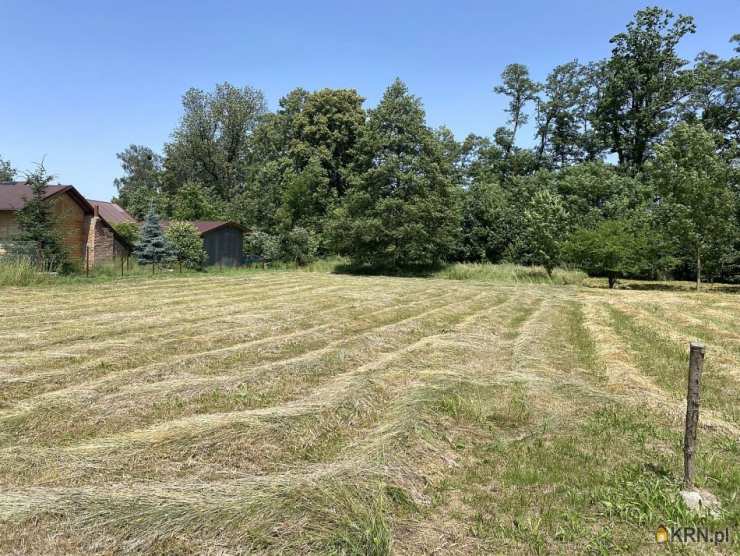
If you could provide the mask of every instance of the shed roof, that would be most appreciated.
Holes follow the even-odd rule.
[[[244,231],[244,228],[239,223],[231,221],[214,221],[197,220],[193,221],[187,221],[190,223],[196,228],[201,235],[224,227],[232,227]],[[160,221],[160,226],[164,229],[168,227],[170,223],[169,219]]]
[[[88,199],[87,201],[93,206],[97,206],[101,217],[107,222],[112,225],[123,223],[137,223],[136,219],[133,217],[122,207],[115,203]]]

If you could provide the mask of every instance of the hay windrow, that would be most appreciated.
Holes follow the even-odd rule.
[[[633,321],[656,327],[655,344],[676,365],[682,364],[666,342],[684,342],[687,327],[702,327],[720,339],[721,370],[738,364],[728,312],[739,308],[728,294],[685,295],[602,291],[549,285],[371,277],[284,272],[196,277],[59,289],[25,288],[9,298],[0,333],[0,551],[53,554],[136,552],[155,553],[349,553],[378,548],[396,553],[589,552],[595,526],[609,532],[596,541],[608,551],[635,551],[650,545],[641,537],[628,537],[636,523],[607,516],[602,498],[613,491],[612,477],[647,461],[674,474],[681,402],[674,386],[655,378],[666,366],[649,358]],[[702,466],[731,513],[739,511],[731,495],[740,480],[729,470],[737,455],[738,430],[709,396],[703,417],[705,441],[715,452]],[[658,306],[662,319],[645,312],[647,304]],[[619,445],[612,463],[608,444]],[[670,315],[683,315],[672,328]]]

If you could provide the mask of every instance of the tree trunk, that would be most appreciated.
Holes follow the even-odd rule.
[[[696,262],[697,262],[696,285],[696,292],[700,291],[701,281],[701,254],[700,249],[701,248],[697,247],[697,257]]]

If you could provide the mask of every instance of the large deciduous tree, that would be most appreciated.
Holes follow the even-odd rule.
[[[527,103],[535,99],[540,86],[530,78],[527,66],[520,64],[507,65],[501,75],[501,84],[494,87],[494,92],[509,97],[509,104],[506,111],[509,115],[509,122],[512,126],[510,142],[507,149],[508,153],[515,143],[517,130],[528,121],[528,116],[525,110]]]
[[[138,145],[131,145],[122,152],[116,155],[120,162],[125,175],[113,181],[118,193],[114,200],[138,220],[142,220],[153,202],[161,206],[163,159],[149,147]]]
[[[681,103],[686,100],[692,89],[692,73],[684,68],[688,62],[677,55],[677,45],[684,36],[695,31],[693,19],[687,16],[675,16],[669,11],[654,6],[637,12],[625,31],[614,36],[610,41],[614,46],[612,54],[603,67],[605,84],[594,116],[595,123],[612,151],[617,154],[620,164],[634,171],[639,170],[652,152],[654,145],[664,134],[680,113]]]
[[[338,251],[351,257],[353,263],[391,269],[431,266],[445,260],[455,246],[459,226],[458,193],[453,177],[455,172],[431,130],[426,126],[424,110],[419,99],[409,94],[406,85],[397,78],[385,92],[382,101],[371,113],[360,146],[368,168],[347,195],[342,207],[336,211],[332,234]]]
[[[694,72],[695,85],[689,105],[690,112],[687,116],[688,120],[699,119],[708,130],[720,133],[724,138],[724,148],[731,148],[740,143],[740,56],[735,56],[725,60],[714,54],[703,52],[697,56]],[[740,44],[740,35],[734,35],[731,41]],[[740,46],[736,46],[735,50],[740,52]]]
[[[738,233],[736,217],[737,193],[731,188],[732,168],[718,155],[718,139],[699,124],[681,123],[676,126],[667,140],[656,148],[656,160],[649,170],[660,198],[660,214],[679,246],[692,256],[695,264],[697,291],[701,283],[702,267],[707,257],[715,257],[725,249],[733,245]]]
[[[279,111],[264,118],[254,135],[252,159],[249,176],[241,203],[245,210],[245,223],[255,228],[272,232],[285,233],[294,227],[305,228],[323,238],[326,217],[346,193],[360,172],[357,163],[357,142],[364,126],[366,114],[362,106],[364,99],[353,89],[323,89],[316,92],[296,89],[281,99]]]
[[[590,275],[607,277],[610,290],[614,287],[618,278],[640,275],[647,267],[647,239],[644,230],[628,219],[602,220],[596,227],[590,229],[582,228],[575,231],[563,246],[563,256],[566,261],[576,264]]]
[[[171,142],[165,146],[165,186],[168,193],[173,194],[184,184],[190,180],[197,182],[212,192],[219,200],[228,201],[242,191],[250,155],[250,138],[260,119],[266,111],[266,103],[262,92],[247,86],[237,87],[228,83],[216,85],[215,91],[208,92],[193,88],[189,89],[183,97],[184,113],[178,126],[173,133]]]

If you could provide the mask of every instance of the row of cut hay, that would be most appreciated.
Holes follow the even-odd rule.
[[[72,416],[79,415],[80,419],[70,419],[72,424],[65,428],[65,435],[73,434],[80,427],[80,434],[95,432],[103,433],[110,428],[119,430],[131,410],[145,420],[147,403],[134,392],[125,391],[121,393],[108,394],[99,402],[90,395],[95,392],[89,383],[83,383],[73,390],[67,389],[63,397],[56,395],[52,398],[45,396],[49,401],[31,405],[15,416],[7,415],[7,419],[12,419],[12,428],[19,435],[29,440],[54,442],[54,429],[47,434],[43,426],[47,416],[62,413]],[[398,320],[396,313],[391,314],[389,320],[369,324],[360,322],[353,334],[365,340],[369,334],[374,336],[362,352],[370,354],[395,349],[406,342],[406,338],[413,338],[424,334],[426,330],[441,326],[453,315],[467,306],[467,302],[455,301],[420,312],[414,311]],[[295,360],[294,350],[301,344],[287,343],[280,349],[270,345],[270,352],[256,351],[247,356],[240,345],[225,355],[221,348],[204,359],[202,354],[196,354],[199,360],[190,359],[188,374],[203,372],[202,368],[196,370],[195,365],[216,366],[221,374],[234,363],[238,363],[243,370],[252,367],[250,374],[254,373],[256,365],[274,370],[286,357]],[[350,330],[345,326],[336,328],[333,334],[317,335],[301,348],[306,352],[326,351],[327,341],[340,348],[348,343],[346,335]],[[177,363],[165,362],[166,367],[178,374],[184,359],[180,358]],[[125,403],[120,411],[116,411],[116,399]],[[106,426],[106,416],[118,415],[118,419],[110,420]],[[316,402],[323,403],[327,396],[325,391]],[[110,385],[106,383],[101,391],[110,393]],[[156,388],[157,397],[161,397],[166,392]],[[266,386],[272,388],[276,382],[274,377]],[[301,385],[291,385],[290,390],[299,390]],[[206,382],[201,384],[202,391],[209,389]],[[75,401],[75,392],[80,396],[80,402]],[[149,389],[150,379],[142,386]],[[162,373],[157,373],[157,381],[161,381]],[[442,323],[435,324],[435,319],[441,319]],[[132,400],[136,400],[135,407],[131,407]],[[187,376],[183,382],[187,389]],[[158,413],[150,410],[149,415]],[[232,412],[225,417],[234,416]]]
[[[265,364],[271,368],[280,362],[280,349],[275,354],[264,350],[244,351],[251,347],[270,340],[269,333],[278,326],[274,324],[264,332],[262,339],[230,346],[219,347],[214,350],[210,343],[205,350],[198,351],[197,346],[190,346],[185,339],[176,354],[157,345],[152,345],[152,351],[139,352],[136,344],[126,343],[119,345],[120,355],[114,359],[112,352],[100,355],[100,362],[105,364],[102,370],[94,358],[81,366],[73,360],[68,368],[46,370],[12,379],[5,378],[6,394],[12,390],[15,396],[29,395],[36,391],[52,390],[80,384],[82,389],[97,388],[109,389],[117,384],[126,384],[133,380],[164,380],[183,369],[190,375],[197,374],[229,373],[231,368],[244,369],[250,361],[275,360]],[[436,303],[447,298],[449,304],[454,292],[443,293],[432,291],[423,298],[389,305],[383,302],[378,310],[370,311],[358,304],[352,304],[349,314],[338,320],[329,308],[323,330],[313,333],[297,328],[297,332],[287,332],[283,338],[289,340],[301,335],[317,349],[292,343],[282,346],[281,351],[288,350],[288,359],[302,358],[302,352],[311,357],[326,352],[329,347],[341,346],[343,340],[351,339],[347,334],[360,335],[378,326],[386,326],[398,320],[420,316],[428,311],[427,303],[433,297]],[[325,347],[321,344],[333,338]],[[314,317],[321,312],[313,311]],[[420,304],[423,310],[416,309]]]
[[[425,439],[420,445],[413,441],[413,457],[395,456],[414,465],[413,470],[399,468],[392,462],[379,459],[378,450],[372,450],[371,455],[353,457],[360,445],[368,442],[368,426],[357,428],[352,420],[341,425],[356,430],[354,447],[346,444],[339,462],[300,466],[301,473],[279,472],[248,479],[201,483],[194,479],[171,483],[138,485],[129,489],[137,497],[133,498],[117,485],[84,488],[77,491],[49,489],[29,497],[27,492],[8,500],[13,518],[19,519],[26,504],[33,504],[36,512],[51,504],[72,520],[61,526],[71,532],[76,527],[117,547],[149,549],[177,536],[188,538],[198,546],[217,539],[229,546],[241,545],[257,549],[286,550],[323,550],[355,547],[366,553],[374,547],[384,554],[392,545],[391,515],[397,504],[414,504],[424,499],[421,477],[426,464],[438,469],[445,450],[441,435],[430,444]],[[409,399],[418,400],[420,391],[410,387],[421,385],[438,370],[445,377],[455,376],[457,381],[464,377],[466,364],[463,355],[469,345],[465,338],[455,342],[457,331],[449,336],[450,346],[466,346],[455,358],[457,371],[451,370],[449,360],[437,351],[424,350],[423,343],[400,360],[393,358],[369,368],[368,384],[387,383],[383,391],[395,397],[396,409],[372,410],[378,394],[374,394],[359,406],[361,413],[377,419],[372,437],[389,429],[395,432],[379,444],[398,445],[391,439],[413,432],[416,410],[409,407]],[[284,439],[295,440],[306,429],[293,430],[288,421]],[[447,330],[456,326],[441,318],[436,328],[447,340]],[[413,376],[424,369],[424,382],[401,380],[399,373]],[[268,421],[269,437],[281,435],[274,427],[286,418],[280,417],[278,421]],[[234,439],[217,435],[212,446],[224,446]],[[191,438],[173,439],[178,450],[191,443]],[[356,400],[360,392],[355,385],[349,400]],[[197,461],[196,468],[208,468],[207,462]],[[483,306],[469,306],[471,310],[486,311]],[[267,530],[281,534],[262,537]],[[471,315],[466,311],[461,316],[463,321]],[[399,424],[399,415],[404,416],[404,424]],[[471,328],[479,323],[468,321]]]

